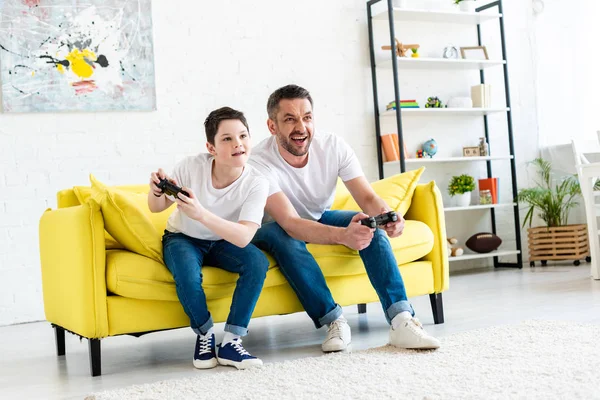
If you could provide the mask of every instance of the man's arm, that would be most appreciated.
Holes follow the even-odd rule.
[[[344,183],[352,196],[362,210],[371,216],[375,216],[393,210],[386,202],[377,195],[364,176],[361,176],[345,182]],[[395,222],[390,222],[384,227],[389,237],[396,237],[401,235],[404,228],[404,217],[398,214],[398,220]]]
[[[335,227],[304,219],[300,217],[287,197],[283,192],[278,192],[268,197],[265,210],[289,235],[298,240],[318,244],[341,244],[356,250],[361,250],[367,247],[370,243],[373,236],[373,230],[359,223],[360,219],[368,217],[360,212],[354,217],[351,224],[346,228]]]

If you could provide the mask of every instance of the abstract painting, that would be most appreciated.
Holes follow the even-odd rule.
[[[156,104],[151,8],[150,0],[0,0],[0,84],[2,88],[2,107],[4,112],[44,112],[67,111],[155,110]]]

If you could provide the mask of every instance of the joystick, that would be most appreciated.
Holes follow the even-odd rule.
[[[371,228],[376,228],[381,225],[385,225],[390,222],[395,222],[399,219],[395,211],[389,211],[389,212],[381,214],[375,217],[369,217],[361,220],[360,223]]]
[[[181,193],[189,198],[189,194],[180,187],[174,184],[168,180],[166,179],[161,179],[159,183],[156,185],[161,191],[167,195],[174,196],[172,197],[178,198],[177,193]]]

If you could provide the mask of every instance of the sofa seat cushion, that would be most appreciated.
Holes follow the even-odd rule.
[[[364,266],[359,256],[358,252],[342,245],[328,245],[308,244],[307,248],[313,255],[320,266],[325,277],[357,275],[365,273]],[[391,246],[399,266],[419,259],[430,253],[433,249],[434,241],[433,233],[427,225],[419,221],[407,220],[405,226],[403,233],[400,237],[390,239]]]
[[[106,250],[106,269],[107,289],[114,294],[129,298],[148,300],[178,301],[175,284],[171,273],[164,264],[126,250]],[[218,268],[206,266],[202,268],[203,278],[203,287],[208,300],[229,297],[233,295],[238,275]],[[269,260],[269,270],[263,287],[278,286],[287,282],[279,271],[273,258],[267,256]]]

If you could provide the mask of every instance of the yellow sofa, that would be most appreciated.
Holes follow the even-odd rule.
[[[100,339],[123,334],[138,335],[150,332],[189,326],[189,320],[178,300],[172,275],[164,265],[152,259],[121,248],[106,235],[103,214],[98,204],[92,201],[80,204],[76,187],[57,193],[58,209],[45,211],[40,221],[40,247],[45,315],[55,330],[58,356],[65,355],[65,330],[89,339],[91,376],[101,375]],[[391,241],[409,296],[430,295],[435,324],[443,322],[442,292],[448,288],[448,262],[444,216],[441,195],[434,182],[419,185],[415,184],[411,204],[404,216],[407,220],[404,235]],[[308,248],[322,269],[335,300],[342,306],[359,304],[359,312],[366,312],[366,303],[378,302],[378,298],[369,281],[358,253],[343,246],[309,244]],[[271,262],[262,293],[256,306],[253,317],[302,312],[303,308],[271,257]],[[203,285],[214,322],[226,321],[237,275],[220,269],[205,267],[203,271]],[[152,219],[157,231],[162,235],[168,212],[160,217]],[[337,201],[348,194],[338,190],[335,206],[352,210],[351,202]],[[148,189],[146,185],[119,188],[142,196]]]

